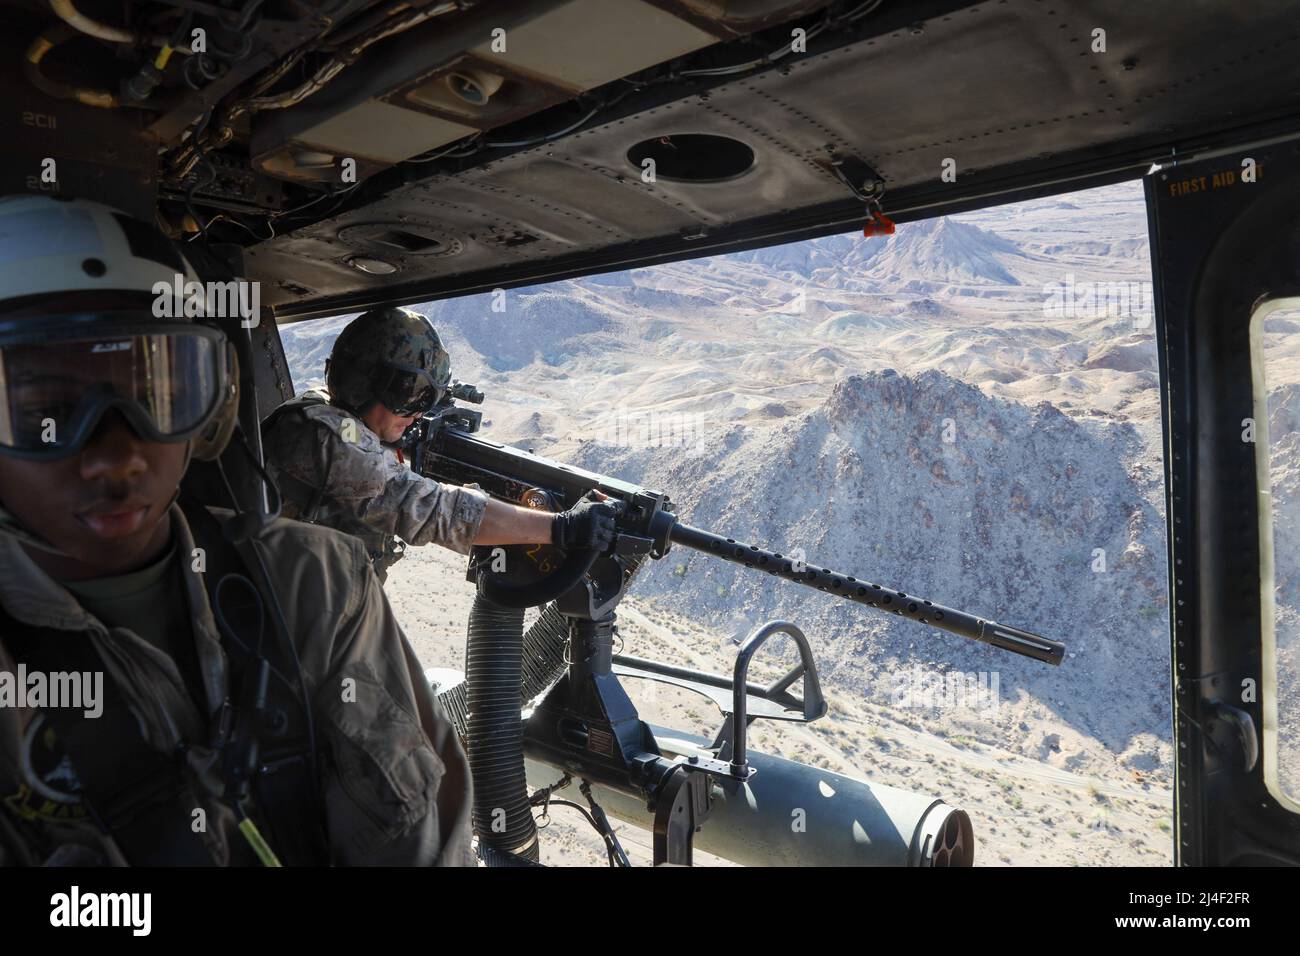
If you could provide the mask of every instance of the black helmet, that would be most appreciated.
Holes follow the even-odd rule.
[[[417,415],[428,411],[442,396],[450,380],[449,356],[433,326],[427,318],[409,309],[396,307],[384,307],[365,312],[349,323],[337,337],[326,365],[327,386],[334,404],[360,414],[375,400],[397,415]]]

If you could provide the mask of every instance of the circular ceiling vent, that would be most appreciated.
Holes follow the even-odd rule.
[[[428,258],[456,255],[464,249],[461,240],[447,233],[418,224],[403,222],[373,222],[348,226],[338,231],[338,239],[347,246],[383,257],[400,257],[411,256]]]
[[[627,159],[640,172],[646,170],[645,160],[653,160],[656,179],[694,183],[711,183],[731,180],[745,173],[754,166],[754,151],[744,143],[724,136],[689,133],[659,136],[639,142],[628,150]]]

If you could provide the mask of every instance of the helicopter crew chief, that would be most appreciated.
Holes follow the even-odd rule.
[[[235,428],[239,402],[233,350],[219,330],[189,319],[156,319],[154,286],[195,273],[155,227],[97,203],[32,196],[0,198],[0,679],[10,679],[0,696],[0,865],[470,864],[470,781],[464,752],[429,690],[361,546],[346,534],[257,513],[239,515],[180,496],[180,483],[192,460],[214,469]],[[76,697],[34,692],[34,683],[13,694],[17,674],[86,677]],[[238,432],[231,451],[253,454]]]

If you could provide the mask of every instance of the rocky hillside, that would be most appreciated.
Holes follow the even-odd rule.
[[[910,375],[887,370],[842,378],[816,408],[766,430],[733,425],[702,443],[673,449],[629,449],[594,440],[577,443],[565,459],[670,491],[685,521],[789,555],[800,548],[809,562],[1065,641],[1071,654],[1059,670],[783,582],[679,547],[651,568],[639,588],[678,612],[707,616],[725,633],[778,616],[794,620],[815,636],[820,661],[837,685],[881,698],[889,693],[888,676],[915,663],[944,670],[1000,672],[1003,696],[1026,694],[1050,702],[1058,718],[1120,753],[1167,732],[1166,590],[1163,519],[1151,499],[1156,475],[1130,462],[1141,453],[1141,439],[1130,425],[1093,426],[1073,420],[1046,402],[1032,407],[991,397],[936,370]]]

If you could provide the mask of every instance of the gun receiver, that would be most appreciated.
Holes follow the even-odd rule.
[[[416,472],[449,484],[476,484],[495,499],[554,512],[565,510],[593,489],[626,503],[613,555],[664,557],[674,543],[845,599],[1054,665],[1060,665],[1066,651],[1062,643],[825,568],[820,568],[677,521],[668,496],[620,480],[543,458],[521,449],[492,442],[477,434],[482,414],[453,404],[452,397],[481,402],[483,393],[457,382],[442,403],[412,426],[401,443]],[[533,580],[517,586],[480,584],[494,601],[513,606],[532,606],[560,596],[591,570],[600,554],[565,555],[547,545],[528,549]]]

